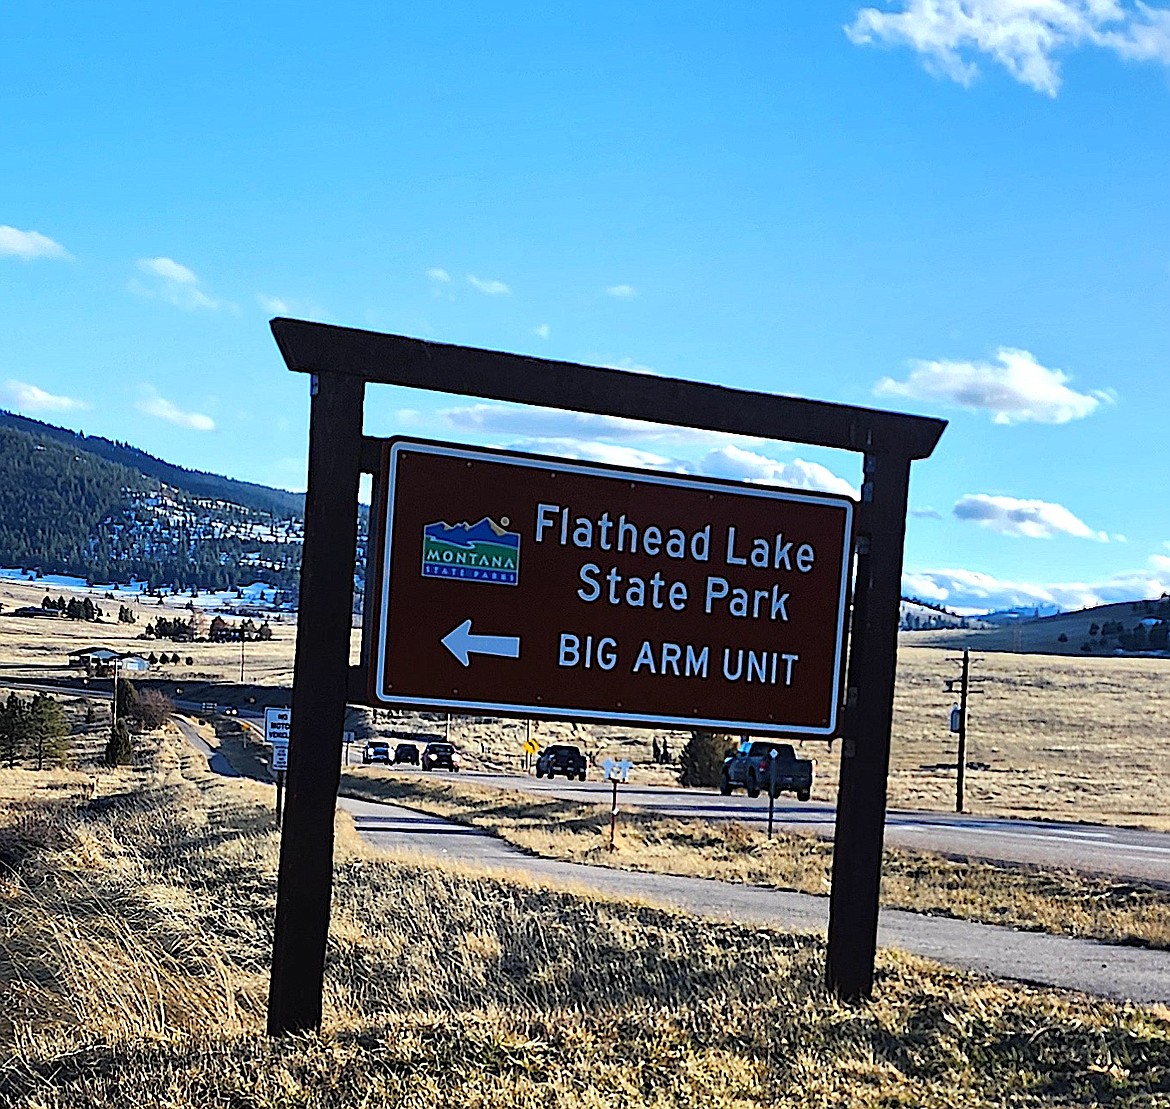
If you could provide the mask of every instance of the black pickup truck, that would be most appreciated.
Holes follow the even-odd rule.
[[[794,792],[800,801],[807,801],[811,794],[814,764],[813,760],[798,758],[791,744],[762,740],[743,740],[737,749],[725,758],[720,781],[720,794],[729,795],[735,786],[744,786],[749,797],[758,797],[762,789],[768,789],[773,797],[784,791]]]
[[[546,775],[551,781],[558,772],[570,780],[577,778],[581,781],[585,781],[587,776],[587,761],[580,749],[570,745],[554,745],[546,748],[536,760],[535,773],[538,778]]]

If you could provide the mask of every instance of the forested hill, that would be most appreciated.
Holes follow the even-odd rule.
[[[145,580],[155,587],[221,589],[262,580],[290,592],[296,589],[301,550],[303,499],[290,493],[172,466],[133,448],[85,436],[8,414],[0,416],[0,566],[83,577],[94,582]],[[117,460],[141,459],[149,470]],[[174,483],[160,474],[176,476]]]
[[[110,462],[132,469],[195,497],[226,501],[278,517],[303,517],[304,495],[195,470],[190,470],[167,462],[130,445],[94,436],[88,436],[0,409],[0,428],[9,428],[62,444],[73,451],[84,451]]]

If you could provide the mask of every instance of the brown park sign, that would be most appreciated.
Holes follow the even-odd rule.
[[[374,624],[369,656],[369,694],[372,704],[627,724],[828,737],[838,732],[854,504],[847,498],[404,439],[387,440],[370,556]]]

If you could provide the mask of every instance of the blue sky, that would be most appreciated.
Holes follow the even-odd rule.
[[[823,399],[946,416],[951,422],[934,457],[914,467],[906,592],[968,610],[1045,600],[1070,607],[1170,590],[1170,520],[1165,509],[1170,363],[1170,5],[1107,0],[900,0],[883,3],[435,4],[36,4],[10,0],[0,17],[0,407],[129,442],[183,465],[292,488],[304,488],[308,382],[284,369],[266,324],[276,314]],[[370,390],[366,427],[823,489],[857,485],[855,455],[605,423],[382,388]]]

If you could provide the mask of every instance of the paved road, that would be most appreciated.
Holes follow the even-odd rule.
[[[366,841],[378,848],[485,865],[491,869],[603,896],[632,897],[661,906],[738,923],[825,934],[828,912],[827,898],[714,881],[596,867],[531,857],[484,832],[396,806],[339,798],[339,805],[354,816],[356,827]],[[1115,946],[885,909],[880,915],[879,946],[895,948],[997,978],[1068,989],[1141,1004],[1170,1002],[1170,953]]]
[[[828,898],[708,880],[595,867],[532,857],[484,832],[402,807],[339,797],[338,806],[353,815],[358,832],[372,847],[467,863],[597,895],[637,899],[660,906],[739,923],[824,934],[827,924]],[[993,977],[1075,990],[1108,998],[1139,1003],[1170,1003],[1170,953],[1116,946],[891,910],[881,911],[878,943]],[[218,773],[235,774],[224,758],[203,742],[194,726],[179,720],[184,735]]]
[[[885,839],[888,844],[1000,862],[1073,869],[1117,878],[1170,885],[1170,833],[1085,824],[895,810],[887,814]],[[725,798],[715,792],[663,787],[639,787],[635,784],[622,789],[622,806],[640,808],[667,816],[762,823],[768,818],[766,798],[751,800],[741,792]],[[480,784],[607,805],[609,786],[599,782],[542,781],[525,775],[466,772],[463,777]],[[835,806],[818,802],[799,803],[786,796],[776,802],[776,819],[780,826],[832,838],[835,818]],[[59,685],[47,687],[86,696],[109,697],[110,693],[90,688],[63,689]],[[236,719],[259,729],[262,712],[246,710]],[[0,683],[21,688],[47,688],[36,682]],[[200,706],[179,701],[176,707],[194,710]]]
[[[1117,877],[1170,885],[1170,834],[1095,825],[894,810],[887,814],[885,840],[887,844],[1012,863],[1026,863],[1049,867],[1065,867]],[[763,823],[767,821],[767,796],[752,800],[740,791],[724,798],[715,792],[631,785],[621,788],[622,807],[639,808],[666,816]],[[464,776],[475,784],[522,790],[597,804],[608,804],[611,788],[604,783],[537,779],[521,775],[468,773]],[[832,838],[836,808],[823,802],[800,803],[786,796],[777,799],[775,812],[778,825]]]
[[[202,738],[197,728],[189,721],[182,717],[177,716],[173,718],[189,745],[204,756],[208,761],[208,765],[213,772],[229,777],[236,777],[240,776],[225,756],[208,745]]]

